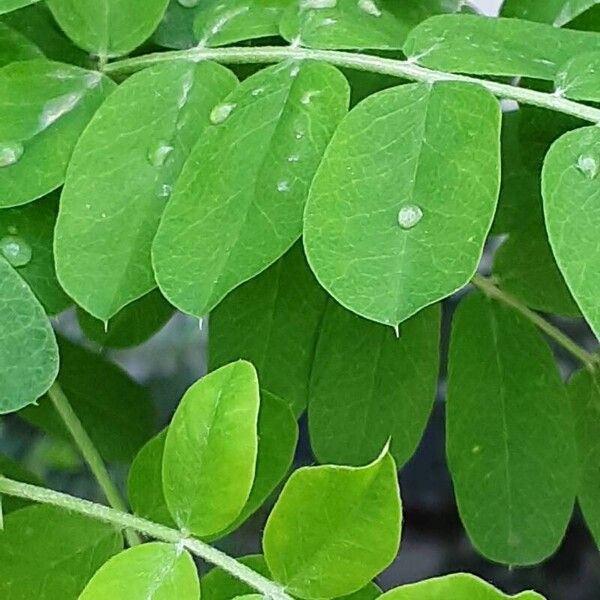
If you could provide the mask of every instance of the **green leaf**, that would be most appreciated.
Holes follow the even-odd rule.
[[[402,586],[391,590],[381,596],[382,600],[450,600],[503,600],[507,599],[522,600],[544,600],[543,596],[531,591],[525,592],[512,596],[504,594],[486,582],[472,575],[461,573],[427,580],[412,584]]]
[[[81,421],[103,458],[108,461],[129,462],[154,431],[155,411],[148,392],[134,381],[122,370],[102,357],[61,338],[59,342],[61,361],[61,367],[58,379],[60,384]],[[69,440],[71,437],[48,399],[19,413],[21,417],[54,436]]]
[[[573,57],[561,67],[556,76],[555,81],[555,93],[574,100],[591,101],[596,102],[600,101],[600,52],[596,51],[577,55]]]
[[[560,66],[576,54],[591,50],[600,50],[600,34],[557,28],[549,25],[516,19],[494,18],[472,15],[441,15],[430,18],[411,31],[404,46],[405,55],[420,65],[444,71],[485,75],[519,76],[553,80]]]
[[[311,378],[309,412],[309,421],[311,445],[319,461],[353,465],[363,465],[377,457],[382,447],[391,437],[391,453],[400,469],[412,455],[421,437],[431,411],[436,392],[439,366],[440,308],[436,306],[424,310],[403,324],[398,339],[390,328],[358,317],[332,301],[328,305],[321,325]]]
[[[231,574],[221,568],[213,568],[201,578],[202,600],[231,600],[238,596],[252,593],[254,590],[248,585],[241,581]],[[269,570],[263,555],[250,555],[235,559],[266,577],[270,577]]]
[[[120,310],[106,325],[79,308],[77,314],[79,325],[88,338],[104,347],[119,348],[125,348],[137,346],[146,341],[161,329],[173,315],[174,309],[164,298],[158,290],[153,290]]]
[[[47,0],[48,5],[59,25],[78,46],[98,56],[105,57],[113,57],[129,53],[145,41],[156,28],[166,11],[168,0]]]
[[[177,49],[183,49],[190,48],[197,44],[193,28],[195,16],[204,6],[205,2],[201,2],[193,6],[184,6],[177,0],[170,0],[168,7],[161,21],[152,37],[152,42],[163,47]]]
[[[51,327],[43,308],[18,272],[0,255],[0,282],[2,282],[2,293],[0,297],[0,414],[17,411],[34,402],[48,390],[57,377],[59,360],[57,344]]]
[[[122,535],[112,526],[52,506],[34,505],[12,513],[6,517],[4,531],[0,531],[0,597],[5,600],[77,600],[79,594],[95,571],[107,560],[123,548]]]
[[[2,161],[0,171],[0,207],[21,205],[44,195],[63,184],[67,164],[76,141],[97,108],[114,86],[110,80],[97,72],[88,71],[72,66],[39,59],[12,63],[0,69],[0,154]],[[28,102],[21,102],[25,96]]]
[[[0,22],[0,68],[12,62],[21,61],[42,57],[43,55],[39,48],[19,32]]]
[[[286,484],[268,520],[263,537],[263,545],[266,561],[275,579],[286,587],[287,592],[301,598],[330,598],[351,593],[361,588],[388,566],[395,557],[399,547],[401,523],[401,506],[395,464],[390,454],[383,454],[370,465],[360,468],[329,466],[302,468],[294,472]]]
[[[164,494],[171,513],[178,526],[200,536],[209,536],[222,530],[232,523],[242,510],[250,494],[254,478],[257,453],[257,422],[259,407],[259,391],[256,373],[250,362],[238,361],[209,374],[190,387],[182,399],[168,430],[163,459]]]
[[[570,291],[586,319],[597,336],[600,335],[600,306],[597,300],[600,287],[600,248],[597,243],[597,231],[600,226],[600,208],[597,201],[600,197],[597,176],[600,169],[600,130],[596,127],[586,127],[567,133],[553,144],[545,160],[542,176],[542,188],[546,226],[551,246],[558,265]]]
[[[345,307],[369,319],[395,326],[428,305],[450,295],[469,281],[476,269],[495,210],[499,184],[499,136],[500,112],[496,100],[482,88],[456,83],[406,85],[386,90],[368,98],[353,109],[337,130],[314,180],[305,213],[305,245],[309,262],[321,284]]]
[[[281,256],[300,236],[302,229],[302,215],[311,180],[333,132],[347,109],[349,92],[346,80],[337,69],[322,63],[303,61],[299,63],[284,63],[261,71],[245,80],[212,114],[213,127],[199,141],[186,164],[163,216],[153,247],[153,259],[158,282],[166,297],[177,307],[196,316],[203,316],[218,304],[228,292],[259,273]]]
[[[195,36],[201,46],[221,46],[241,41],[279,35],[279,23],[285,8],[293,4],[295,0],[255,0],[251,3],[246,0],[210,0],[199,3],[194,23]]]
[[[39,0],[0,0],[0,14],[11,12],[13,11],[34,3]]]
[[[575,425],[577,438],[579,475],[578,498],[581,509],[588,526],[598,546],[600,547],[600,376],[596,373],[592,373],[586,369],[582,369],[571,378],[567,387],[575,418]]]
[[[520,18],[539,22],[552,24],[556,27],[561,27],[572,21],[584,12],[598,4],[598,0],[545,0],[542,2],[535,0],[504,0],[502,7],[501,14],[506,17]]]
[[[58,210],[58,194],[51,195],[35,203],[24,206],[0,210],[0,252],[2,246],[10,241],[17,243],[21,246],[21,253],[30,257],[29,261],[18,268],[18,272],[30,287],[49,315],[54,315],[60,313],[72,303],[58,283],[55,272],[53,250],[53,236],[55,223]],[[5,255],[10,261],[10,255]]]
[[[156,287],[150,259],[151,244],[172,189],[193,146],[210,124],[209,116],[213,107],[233,89],[237,81],[230,71],[214,63],[171,62],[158,65],[135,74],[117,89],[97,112],[77,144],[67,174],[56,231],[56,254],[58,275],[64,287],[80,306],[99,319],[108,320],[129,303]]]
[[[35,475],[16,461],[0,453],[0,474],[11,479],[35,485],[43,485],[43,482]],[[2,505],[0,511],[5,515],[28,505],[30,502],[26,500],[14,497],[6,496],[1,498]]]
[[[460,515],[474,545],[486,558],[511,565],[535,564],[550,556],[561,542],[571,516],[577,483],[574,433],[572,413],[551,351],[533,324],[518,313],[479,294],[473,294],[461,302],[455,314],[450,345],[447,409],[447,453]]]
[[[317,283],[306,262],[301,243],[297,243],[285,256],[258,276],[231,292],[210,315],[209,356],[209,366],[211,370],[238,359],[245,359],[253,363],[257,369],[262,387],[287,402],[296,416],[300,415],[307,405],[309,382],[320,325],[327,302],[327,294]]]
[[[192,558],[185,550],[181,551],[174,545],[162,543],[147,543],[127,550],[115,556],[104,565],[100,569],[90,581],[78,600],[114,600],[118,598],[125,598],[131,600],[197,600],[200,596],[200,587],[196,567]]]

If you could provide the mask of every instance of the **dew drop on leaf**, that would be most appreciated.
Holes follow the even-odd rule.
[[[288,181],[283,180],[278,182],[277,186],[277,190],[280,192],[288,192],[289,190],[289,185]]]
[[[24,146],[19,142],[6,142],[4,143],[0,143],[0,167],[6,167],[17,163],[23,154],[24,150]]]
[[[186,8],[192,8],[198,5],[200,1],[201,0],[178,0],[178,3],[182,6]]]
[[[338,0],[303,0],[301,5],[303,9],[307,10],[314,9],[318,10],[319,9],[335,8]]]
[[[237,105],[233,103],[223,103],[225,104],[220,104],[214,107],[210,114],[210,122],[216,125],[223,123],[231,114]]]
[[[148,149],[147,156],[148,161],[152,166],[157,167],[162,166],[165,162],[168,156],[173,150],[173,146],[167,144],[163,142],[157,142]]]
[[[359,0],[358,4],[360,9],[366,13],[375,17],[379,17],[383,14],[377,5],[374,0]]]
[[[578,159],[577,166],[578,170],[589,179],[593,179],[597,176],[599,167],[597,159],[589,155],[581,155]]]
[[[45,130],[65,114],[74,109],[81,99],[84,94],[81,92],[72,92],[58,97],[51,100],[46,103],[42,111],[40,118],[40,131]]]
[[[168,184],[163,184],[160,189],[159,196],[159,197],[164,198],[169,198],[172,192],[172,186]]]
[[[21,238],[16,236],[6,236],[0,240],[0,251],[2,254],[11,265],[15,267],[21,267],[26,265],[31,261],[32,255],[32,250],[30,245]]]
[[[423,213],[420,207],[416,205],[406,205],[401,208],[398,214],[398,222],[400,226],[404,229],[410,229],[417,225],[421,220],[423,216]]]

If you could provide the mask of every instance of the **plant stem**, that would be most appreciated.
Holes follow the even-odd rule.
[[[100,454],[86,431],[59,384],[55,382],[48,391],[48,395],[82,455],[88,465],[110,505],[117,510],[126,511],[127,507],[118,490],[112,481]],[[140,543],[140,539],[135,532],[126,532],[128,543],[132,546]]]
[[[413,61],[384,58],[366,54],[329,50],[311,49],[288,46],[266,46],[259,47],[195,48],[185,50],[154,53],[109,63],[104,68],[105,73],[113,75],[130,73],[143,68],[169,61],[178,60],[197,62],[208,60],[229,64],[262,64],[275,63],[286,60],[319,60],[340,67],[383,74],[411,80],[432,83],[440,81],[451,81],[475,84],[484,88],[496,96],[568,114],[593,123],[600,123],[600,109],[566,99],[560,96],[478,78],[433,70],[420,66]]]
[[[497,287],[491,280],[476,274],[472,280],[473,284],[488,296],[493,298],[511,307],[527,318],[552,339],[584,364],[590,369],[594,369],[598,363],[597,357],[583,349],[557,328],[526,306],[513,296]]]
[[[36,502],[60,507],[73,512],[114,525],[121,529],[127,528],[134,529],[152,538],[179,545],[214,565],[220,567],[272,600],[293,600],[282,587],[217,549],[195,538],[191,538],[176,530],[121,511],[48,489],[23,483],[0,477],[0,493]]]

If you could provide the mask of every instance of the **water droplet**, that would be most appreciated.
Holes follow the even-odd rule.
[[[82,90],[77,92],[73,92],[60,96],[49,101],[44,105],[40,119],[40,130],[43,131],[65,114],[73,110],[83,96]]]
[[[314,9],[318,10],[319,9],[335,8],[338,0],[303,0],[301,6],[304,10]]]
[[[288,192],[289,190],[289,182],[284,180],[278,182],[277,186],[277,190],[280,192]]]
[[[188,100],[189,94],[193,86],[194,81],[193,72],[189,71],[186,75],[184,79],[180,95],[178,101],[178,108],[180,109],[184,107]]]
[[[264,88],[260,87],[255,89],[251,92],[251,95],[255,97],[260,95],[264,92]]]
[[[19,142],[7,142],[3,143],[0,143],[0,168],[10,166],[18,162],[24,151],[24,146]]]
[[[107,215],[104,211],[102,214],[101,212],[101,216],[103,219],[107,218]]]
[[[597,159],[592,156],[588,155],[580,155],[577,162],[577,167],[579,171],[589,179],[595,179],[598,173],[599,166]]]
[[[300,131],[298,131],[295,133],[295,137],[298,141],[299,140],[303,139],[304,135],[305,135],[304,132]]]
[[[21,238],[13,235],[4,237],[0,241],[0,251],[2,254],[11,265],[15,267],[21,267],[26,265],[31,261],[32,255],[32,250],[30,245]]]
[[[290,155],[287,160],[289,161],[287,162],[294,163],[299,162],[300,159],[299,155]]]
[[[186,8],[192,8],[196,6],[200,3],[200,0],[178,0],[178,3],[182,6]]]
[[[417,225],[421,220],[423,216],[423,213],[420,207],[416,205],[406,205],[399,210],[398,217],[398,222],[400,226],[404,229],[410,229]]]
[[[359,0],[358,5],[361,10],[370,15],[376,17],[380,17],[382,14],[382,12],[375,2],[374,0]]]
[[[481,446],[477,445],[475,445],[472,449],[472,454],[477,454],[481,452]]]
[[[163,166],[168,156],[173,150],[174,148],[164,142],[158,142],[152,146],[148,149],[147,156],[148,161],[152,166],[157,167]]]
[[[319,95],[320,93],[319,91],[313,90],[311,91],[307,91],[301,98],[301,103],[305,105],[309,105],[314,97]]]
[[[329,17],[326,18],[321,21],[321,25],[326,26],[332,26],[336,24],[337,24],[337,19]]]
[[[220,104],[214,107],[210,114],[210,121],[215,125],[221,124],[229,117],[237,105],[233,103],[223,103],[225,104]]]
[[[293,78],[297,77],[300,71],[300,67],[299,65],[295,65],[291,70],[290,72],[290,76]]]
[[[102,80],[102,76],[100,72],[95,71],[91,71],[84,76],[84,81],[85,85],[88,89],[92,89],[99,85]]]
[[[159,196],[162,198],[169,198],[172,192],[172,186],[168,184],[163,184],[160,189]]]

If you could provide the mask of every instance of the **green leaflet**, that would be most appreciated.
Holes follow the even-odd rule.
[[[104,347],[119,348],[126,348],[139,345],[147,340],[160,330],[173,315],[174,309],[164,298],[158,290],[153,290],[125,307],[114,316],[107,324],[94,318],[83,310],[78,309],[77,314],[79,325],[88,338]]]
[[[62,289],[57,281],[54,264],[53,247],[53,234],[58,208],[58,194],[53,194],[37,202],[24,206],[0,210],[0,253],[7,244],[15,243],[20,246],[20,253],[24,255],[23,262],[28,255],[30,260],[18,268],[18,272],[30,287],[49,315],[53,315],[61,312],[70,305],[71,301]],[[4,257],[10,259],[10,253]]]
[[[575,419],[575,423],[578,451],[579,475],[578,500],[585,519],[598,547],[600,547],[600,380],[598,374],[582,369],[571,378],[567,387]]]
[[[333,132],[348,108],[348,83],[337,69],[326,64],[303,61],[299,63],[284,63],[261,71],[245,80],[210,116],[214,124],[196,145],[184,168],[165,211],[153,247],[153,260],[158,283],[166,297],[177,307],[196,316],[203,316],[218,304],[228,292],[259,273],[281,256],[300,236],[302,229],[302,213],[312,178]]]
[[[544,600],[543,596],[531,591],[525,592],[512,596],[506,595],[479,578],[468,574],[459,573],[402,586],[391,590],[381,596],[382,600],[504,600],[508,599],[521,600]]]
[[[0,473],[4,476],[15,480],[36,485],[43,485],[43,482],[36,476],[16,461],[0,453]],[[4,515],[24,507],[30,503],[26,500],[8,496],[0,497],[1,506],[0,507],[0,513],[4,512]]]
[[[39,0],[0,0],[0,14],[7,13],[19,9],[23,7],[34,3]]]
[[[361,588],[388,566],[397,554],[400,540],[401,520],[401,505],[395,464],[390,454],[386,452],[370,465],[358,468],[335,466],[308,467],[296,470],[286,484],[268,520],[263,537],[263,546],[266,560],[273,577],[285,586],[287,592],[300,598],[330,598],[351,593]]]
[[[403,324],[398,339],[390,328],[361,318],[332,301],[328,305],[321,326],[311,377],[309,411],[309,422],[311,445],[319,461],[353,465],[363,465],[377,457],[383,445],[391,438],[391,453],[400,469],[412,455],[421,437],[431,411],[436,392],[439,366],[440,306],[427,308]]]
[[[248,585],[242,582],[228,572],[220,568],[213,568],[201,578],[201,582],[202,600],[231,600],[238,596],[252,593],[254,590]],[[269,569],[263,556],[258,554],[245,556],[237,559],[240,562],[266,577],[270,577]]]
[[[475,272],[496,206],[499,183],[499,136],[500,112],[496,100],[480,87],[456,83],[405,85],[383,91],[368,98],[351,111],[336,132],[314,180],[305,212],[305,246],[309,262],[321,284],[344,306],[361,315],[384,324],[395,326],[428,305],[448,296],[466,284]]]
[[[110,525],[50,506],[34,505],[12,513],[6,517],[4,531],[0,531],[0,597],[4,600],[76,600],[89,579],[104,562],[123,548],[122,535]]]
[[[531,322],[512,310],[479,294],[473,294],[461,302],[454,317],[448,363],[449,367],[447,409],[447,455],[461,518],[474,545],[486,558],[511,565],[525,565],[540,562],[555,551],[562,539],[571,516],[577,483],[575,449],[572,413],[551,351]]]
[[[205,2],[201,2],[192,7],[184,6],[177,0],[170,0],[168,7],[161,21],[152,37],[152,41],[158,45],[166,48],[181,49],[190,48],[197,44],[193,28],[195,16],[198,12],[204,6]]]
[[[250,494],[254,478],[257,453],[257,420],[259,408],[259,391],[256,373],[250,362],[238,361],[211,373],[192,385],[183,397],[169,427],[165,444],[163,462],[164,493],[170,512],[178,526],[198,536],[209,536],[221,531],[233,522],[242,510]]]
[[[63,183],[67,164],[76,141],[97,108],[115,85],[100,73],[88,71],[69,65],[39,59],[12,63],[0,69],[0,177],[0,207],[15,206],[29,202],[46,194]]]
[[[208,126],[211,110],[236,86],[236,79],[230,71],[214,63],[171,62],[155,66],[134,75],[119,87],[97,112],[78,142],[68,169],[56,231],[56,255],[58,275],[64,287],[80,306],[99,319],[108,320],[128,304],[156,287],[150,259],[151,244],[172,189],[192,148]]]
[[[127,54],[145,41],[156,28],[167,8],[168,0],[47,0],[48,5],[59,25],[78,46],[100,57],[111,57]]]
[[[34,44],[19,32],[0,22],[0,68],[12,62],[21,61],[43,57],[41,50]]]
[[[539,22],[552,24],[556,27],[561,27],[572,21],[584,12],[598,4],[598,0],[544,0],[542,3],[537,0],[504,0],[502,7],[501,14],[506,17],[521,18]]]
[[[80,596],[78,600],[114,600],[118,599],[137,600],[198,600],[200,596],[200,587],[196,567],[192,558],[186,550],[181,551],[174,545],[162,543],[146,543],[129,549],[115,556],[99,569]]]
[[[129,462],[154,431],[155,410],[147,391],[134,381],[118,367],[99,356],[60,337],[59,341],[61,364],[58,380],[78,416],[103,458],[108,461]],[[21,417],[54,436],[71,441],[71,437],[48,398],[19,413]]]
[[[594,52],[584,53],[573,57],[561,67],[556,76],[555,81],[555,87],[556,93],[574,100],[588,101],[592,101],[596,102],[600,101],[600,51]]]
[[[327,302],[327,294],[317,283],[306,262],[301,243],[297,243],[277,262],[262,273],[230,293],[210,315],[209,356],[209,366],[211,370],[238,359],[246,359],[254,364],[258,372],[262,388],[269,391],[288,403],[297,417],[304,411],[308,401],[308,388],[321,321]]]
[[[600,196],[600,179],[596,179],[600,166],[600,130],[596,127],[586,127],[567,133],[553,144],[545,160],[542,176],[542,188],[546,226],[551,246],[558,265],[575,300],[596,335],[600,335],[600,306],[598,302],[598,291],[600,287],[600,272],[597,267],[600,262],[600,249],[597,243],[597,229],[600,223],[600,208],[597,201]]]
[[[55,337],[43,308],[19,273],[0,255],[0,278],[2,293],[0,297],[0,414],[17,411],[34,402],[48,390],[56,378],[58,371],[59,356]]]
[[[553,80],[560,66],[576,54],[591,50],[600,50],[600,34],[557,28],[549,25],[516,19],[492,18],[473,15],[443,15],[430,18],[411,31],[404,46],[404,52],[411,59],[428,68],[461,73],[531,77],[541,79]],[[535,44],[530,43],[535,38]]]
[[[194,28],[195,37],[201,46],[218,46],[230,44],[241,41],[279,35],[279,22],[286,7],[295,4],[295,0],[254,0],[250,2],[246,0],[206,0],[199,4],[196,13]]]

